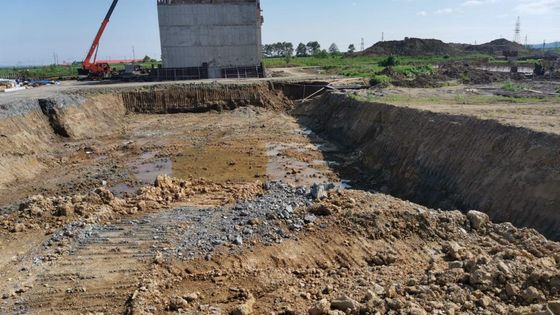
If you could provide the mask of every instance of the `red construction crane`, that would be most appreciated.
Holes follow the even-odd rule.
[[[82,77],[86,76],[90,78],[102,78],[110,76],[112,70],[108,63],[97,63],[97,53],[99,48],[99,44],[102,36],[109,22],[115,8],[119,0],[113,0],[113,2],[95,37],[86,57],[82,63],[82,67],[79,71],[79,76]]]

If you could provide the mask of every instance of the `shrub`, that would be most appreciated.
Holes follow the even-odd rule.
[[[386,67],[393,67],[399,65],[400,63],[397,57],[393,56],[390,56],[385,59],[379,62],[379,66]]]
[[[321,59],[324,59],[329,57],[329,53],[325,50],[322,50],[315,55],[314,56]]]
[[[391,78],[385,75],[375,75],[369,80],[369,84],[372,86],[388,85],[391,81]]]
[[[518,92],[522,91],[526,89],[526,86],[513,82],[510,80],[506,82],[505,82],[501,89],[503,89],[507,91],[514,92]]]

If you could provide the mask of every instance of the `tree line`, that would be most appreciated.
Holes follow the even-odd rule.
[[[296,57],[306,57],[311,56],[322,57],[326,57],[330,55],[341,55],[342,53],[336,43],[332,43],[327,50],[321,48],[321,45],[316,41],[311,41],[306,44],[301,42],[294,50],[294,45],[289,42],[281,42],[263,45],[263,52],[266,57],[277,57],[290,58],[294,56],[294,52]],[[356,49],[354,44],[350,44],[346,52],[348,54],[354,53]]]

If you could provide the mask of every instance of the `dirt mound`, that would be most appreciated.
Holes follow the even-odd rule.
[[[253,245],[241,254],[232,255],[227,247],[209,261],[201,259],[185,262],[167,262],[164,256],[156,256],[152,270],[143,276],[139,289],[132,294],[128,306],[129,314],[146,314],[151,311],[186,312],[215,312],[225,314],[339,314],[335,311],[348,314],[421,314],[450,312],[465,314],[524,314],[531,311],[541,311],[559,305],[552,300],[560,298],[560,244],[551,242],[532,230],[519,230],[508,224],[493,225],[485,214],[473,211],[466,214],[432,210],[388,196],[357,191],[330,192],[328,198],[313,207],[313,213],[319,207],[329,209],[330,215],[322,216],[313,223],[309,224],[296,241],[288,241],[272,246]]]
[[[529,53],[531,50],[520,44],[502,38],[486,43],[479,45],[468,45],[463,49],[468,52],[472,52],[485,53],[495,55],[502,55],[504,52]]]
[[[468,53],[483,53],[503,56],[504,52],[522,54],[529,54],[532,50],[525,48],[523,45],[503,39],[498,39],[485,44],[477,45],[446,43],[440,40],[434,39],[404,38],[404,40],[379,42],[362,52],[358,53],[360,55],[398,55],[411,56],[434,55],[446,55],[450,56]]]
[[[202,179],[181,180],[165,176],[158,176],[153,186],[147,186],[140,189],[133,197],[118,198],[105,188],[99,188],[85,195],[79,195],[47,198],[41,195],[33,196],[19,206],[19,210],[14,213],[5,215],[0,218],[1,226],[12,233],[22,232],[31,229],[43,229],[51,234],[58,228],[68,223],[81,219],[86,223],[96,223],[105,222],[126,215],[168,208],[173,205],[193,203],[197,204],[222,205],[234,202],[238,200],[246,200],[262,193],[262,183],[258,182],[246,184],[232,183],[218,184]]]
[[[359,54],[364,55],[402,55],[407,56],[430,55],[452,55],[460,53],[460,50],[453,44],[447,44],[440,40],[434,39],[405,38],[403,41],[389,41],[379,42]]]
[[[510,76],[506,73],[498,73],[485,70],[477,69],[473,66],[469,64],[463,63],[446,63],[437,68],[437,73],[441,79],[454,80],[458,80],[465,84],[487,84],[498,81],[503,80]]]

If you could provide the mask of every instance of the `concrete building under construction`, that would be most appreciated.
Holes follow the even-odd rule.
[[[261,13],[260,0],[158,0],[158,9],[163,67],[158,74],[163,79],[171,77],[175,79],[250,77],[263,77],[261,28],[263,21]]]

